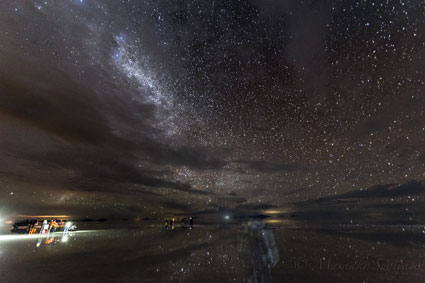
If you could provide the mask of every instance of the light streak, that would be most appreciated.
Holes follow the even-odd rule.
[[[41,218],[46,219],[44,218],[50,219],[67,218],[71,217],[68,215],[13,215],[8,218],[23,218],[30,219],[37,218]]]
[[[290,220],[286,219],[264,219],[263,222],[270,224],[291,224],[292,222]]]
[[[265,214],[273,214],[271,215],[277,214],[281,214],[288,213],[289,211],[289,209],[279,208],[275,209],[271,209],[265,210],[262,212]]]
[[[0,242],[11,241],[17,241],[22,240],[35,239],[51,237],[59,237],[63,235],[63,232],[53,232],[53,233],[41,235],[40,234],[36,234],[12,235],[0,235]],[[78,231],[72,231],[72,234],[86,234],[98,232],[97,233],[104,231],[102,230],[80,230]]]

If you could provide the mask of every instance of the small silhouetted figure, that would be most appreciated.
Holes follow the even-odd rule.
[[[181,223],[181,227],[184,228],[185,228],[187,220],[187,219],[185,216],[183,219],[182,217]]]
[[[193,229],[193,219],[191,216],[189,219],[189,228],[192,229]]]
[[[165,223],[165,228],[169,229],[168,228],[169,224],[168,219],[165,218],[165,222],[164,225]]]

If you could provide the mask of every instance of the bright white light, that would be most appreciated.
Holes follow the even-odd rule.
[[[10,220],[7,220],[1,217],[0,218],[0,226],[3,226],[7,224],[8,225],[12,224],[14,223]]]
[[[226,220],[229,220],[230,218],[229,214],[228,216],[227,214],[225,217]]]
[[[0,235],[0,243],[1,241],[16,240],[35,239],[39,237],[39,235],[35,234],[27,234],[25,235]],[[43,235],[42,238],[47,237],[47,235]]]
[[[43,238],[54,237],[59,237],[63,235],[63,232],[53,232],[55,233],[45,234],[28,234],[8,235],[0,235],[0,242],[7,241],[12,241],[23,240]],[[76,231],[72,233],[74,234],[80,234],[99,233],[104,231],[106,230],[79,230],[81,231]]]

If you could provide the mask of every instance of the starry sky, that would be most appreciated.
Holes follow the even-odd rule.
[[[0,213],[52,213],[93,216],[129,215],[160,216],[172,213],[200,214],[285,207],[304,212],[311,218],[340,200],[365,210],[368,202],[376,211],[395,201],[404,212],[409,203],[425,198],[425,148],[424,96],[425,84],[425,2],[417,0],[337,1],[243,0],[221,1],[156,1],[37,0],[33,1],[0,1]],[[327,212],[337,215],[338,204]]]

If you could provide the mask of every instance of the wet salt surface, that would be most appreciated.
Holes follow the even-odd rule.
[[[266,226],[260,223],[237,225],[207,225],[195,226],[193,230],[176,226],[174,230],[166,229],[160,224],[106,223],[79,223],[77,232],[66,241],[48,245],[43,242],[40,246],[36,248],[36,238],[13,234],[3,227],[0,239],[0,282],[74,282],[78,281],[91,282],[311,282],[363,282],[422,282],[425,275],[425,229],[421,226],[401,226],[313,227]]]

